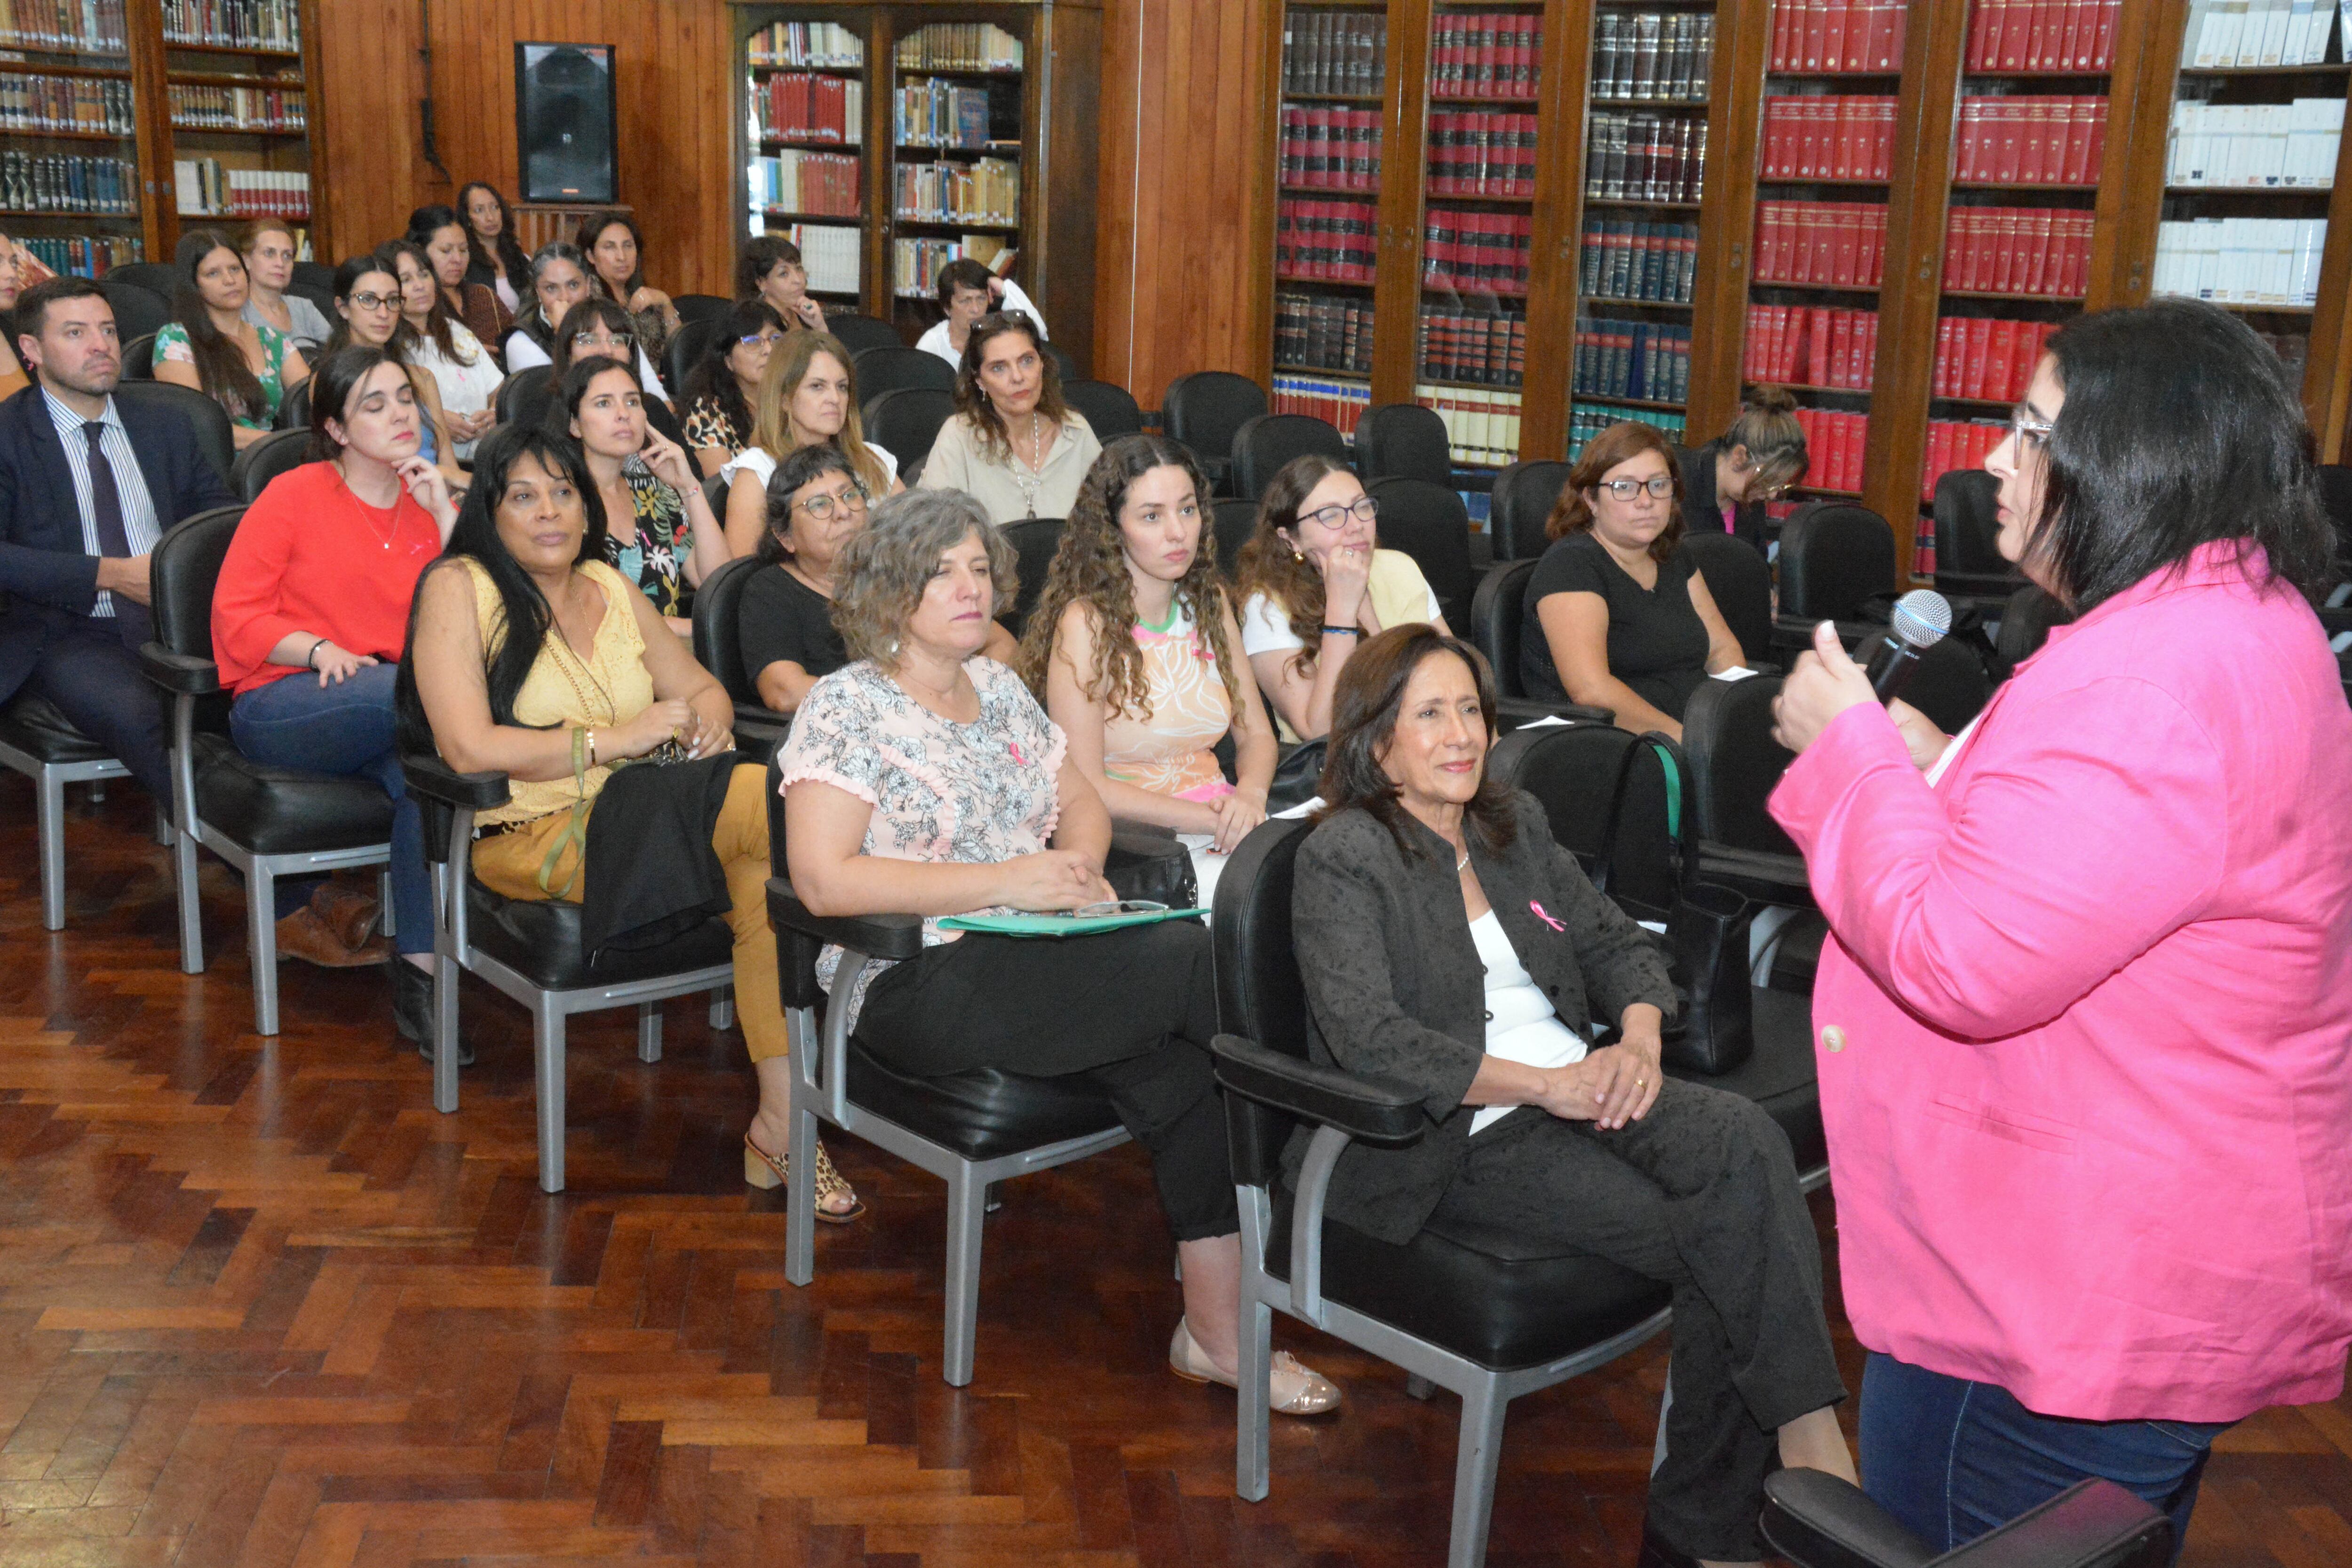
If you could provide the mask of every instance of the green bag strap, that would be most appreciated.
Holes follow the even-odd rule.
[[[585,793],[585,750],[588,729],[577,725],[571,730],[573,778],[580,795],[572,805],[564,832],[551,844],[535,879],[541,892],[559,900],[568,897],[578,879],[581,868],[584,864],[586,831],[585,825],[590,805]],[[572,871],[560,889],[551,886],[554,871],[566,848],[576,846],[578,850]]]

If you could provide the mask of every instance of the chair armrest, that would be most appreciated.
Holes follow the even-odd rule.
[[[2169,1518],[2123,1489],[2105,1479],[2086,1480],[1964,1546],[1937,1556],[1855,1487],[1822,1471],[1787,1468],[1767,1478],[1762,1532],[1772,1548],[1804,1568],[2160,1568],[2169,1561],[2173,1533]]]
[[[400,763],[410,793],[450,808],[478,812],[507,804],[510,797],[509,775],[501,772],[458,773],[436,756],[404,754]]]
[[[1765,1479],[1766,1503],[1760,1521],[1761,1532],[1774,1551],[1803,1568],[1924,1568],[1937,1554],[1855,1486],[1826,1472],[1807,1468],[1789,1468],[1774,1472]]]
[[[220,690],[217,665],[214,660],[176,653],[152,640],[142,645],[139,655],[144,673],[163,689],[176,694],[198,697]]]
[[[895,913],[860,916],[823,917],[814,914],[799,900],[785,879],[771,878],[766,888],[772,926],[820,943],[835,944],[878,959],[903,960],[919,956],[922,951],[922,917]]]
[[[1336,1129],[1357,1142],[1385,1148],[1404,1147],[1420,1140],[1429,1124],[1416,1091],[1325,1068],[1267,1048],[1238,1036],[1219,1034],[1212,1044],[1215,1077],[1226,1089],[1303,1120]]]
[[[1757,902],[1812,909],[1817,903],[1802,858],[1767,851],[1738,848],[1704,839],[1696,846],[1695,865],[1690,870],[1690,880],[1724,885]]]
[[[1514,729],[1548,717],[1557,717],[1572,722],[1612,723],[1615,716],[1612,710],[1562,700],[1556,701],[1529,698],[1500,698],[1497,701],[1498,728]]]

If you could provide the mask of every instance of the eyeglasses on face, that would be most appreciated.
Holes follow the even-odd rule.
[[[843,514],[863,514],[868,508],[868,497],[860,484],[839,495],[819,494],[802,498],[797,502],[811,519],[821,523],[832,521],[839,508]]]
[[[1646,480],[1625,478],[1602,481],[1599,488],[1620,502],[1631,501],[1645,490],[1653,498],[1663,499],[1672,494],[1675,481],[1670,474],[1659,474],[1649,477]]]
[[[2031,447],[2038,448],[2045,443],[2054,428],[2053,422],[2039,417],[2021,403],[2011,409],[2009,424],[2011,437],[2020,453]]]
[[[575,350],[601,347],[626,347],[635,343],[634,334],[626,333],[604,334],[584,331],[573,335],[572,345]]]
[[[346,295],[346,302],[353,308],[370,311],[384,309],[396,308],[401,302],[400,296],[380,294],[370,291],[363,291]]]
[[[1330,504],[1304,515],[1300,521],[1312,522],[1327,530],[1336,530],[1344,526],[1350,516],[1366,522],[1375,522],[1379,513],[1379,501],[1367,494],[1350,505]]]
[[[761,332],[742,336],[738,340],[739,345],[747,348],[755,348],[772,344],[779,340],[778,335],[772,332]]]

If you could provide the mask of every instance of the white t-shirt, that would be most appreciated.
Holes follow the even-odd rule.
[[[719,474],[730,489],[738,473],[753,474],[764,489],[779,465],[778,460],[762,447],[748,447],[719,468]],[[865,444],[866,451],[882,466],[889,480],[896,481],[898,475],[898,460],[887,450],[869,442]]]
[[[961,353],[950,345],[948,323],[943,320],[931,327],[918,339],[917,349],[938,355],[952,366],[961,368]],[[1050,337],[1050,333],[1036,306],[1017,285],[1008,279],[1003,281],[1003,290],[997,310],[1025,311],[1036,324],[1041,336]]]
[[[450,321],[451,339],[459,354],[457,360],[444,354],[432,336],[425,335],[415,344],[412,362],[433,375],[445,411],[454,414],[474,415],[488,408],[504,376],[497,363],[464,322]],[[471,457],[475,442],[460,442],[455,447],[457,458]]]
[[[1504,1059],[1544,1068],[1557,1068],[1583,1059],[1589,1044],[1559,1021],[1550,1001],[1525,970],[1493,910],[1470,923],[1474,942],[1485,970],[1484,982],[1486,1013],[1485,1052]],[[1474,1136],[1517,1107],[1495,1104],[1476,1109],[1470,1130]]]
[[[1252,594],[1244,607],[1241,629],[1244,655],[1249,658],[1264,652],[1287,652],[1304,646],[1290,626],[1287,615],[1264,592]],[[1423,619],[1433,624],[1441,618],[1443,611],[1433,592],[1425,588],[1426,608]]]
[[[505,349],[507,373],[512,374],[527,368],[552,364],[551,356],[524,331],[519,328],[509,334]],[[641,345],[637,352],[637,369],[643,390],[669,403],[669,395],[650,359]]]

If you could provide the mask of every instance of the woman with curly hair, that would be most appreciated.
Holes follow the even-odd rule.
[[[1016,666],[1069,739],[1069,757],[1115,816],[1176,830],[1194,856],[1202,902],[1209,900],[1222,856],[1264,818],[1277,747],[1254,683],[1242,673],[1240,627],[1215,567],[1213,533],[1203,525],[1208,487],[1192,454],[1171,438],[1139,434],[1114,441],[1085,475]],[[1238,784],[1225,779],[1213,748],[1228,732],[1235,740]]]
[[[976,498],[999,526],[1024,520],[1070,517],[1081,482],[1103,448],[1083,416],[1064,404],[1056,363],[1042,349],[1043,329],[1019,310],[983,315],[970,330],[954,390],[956,415],[943,426],[923,464],[921,488],[959,489]]]

